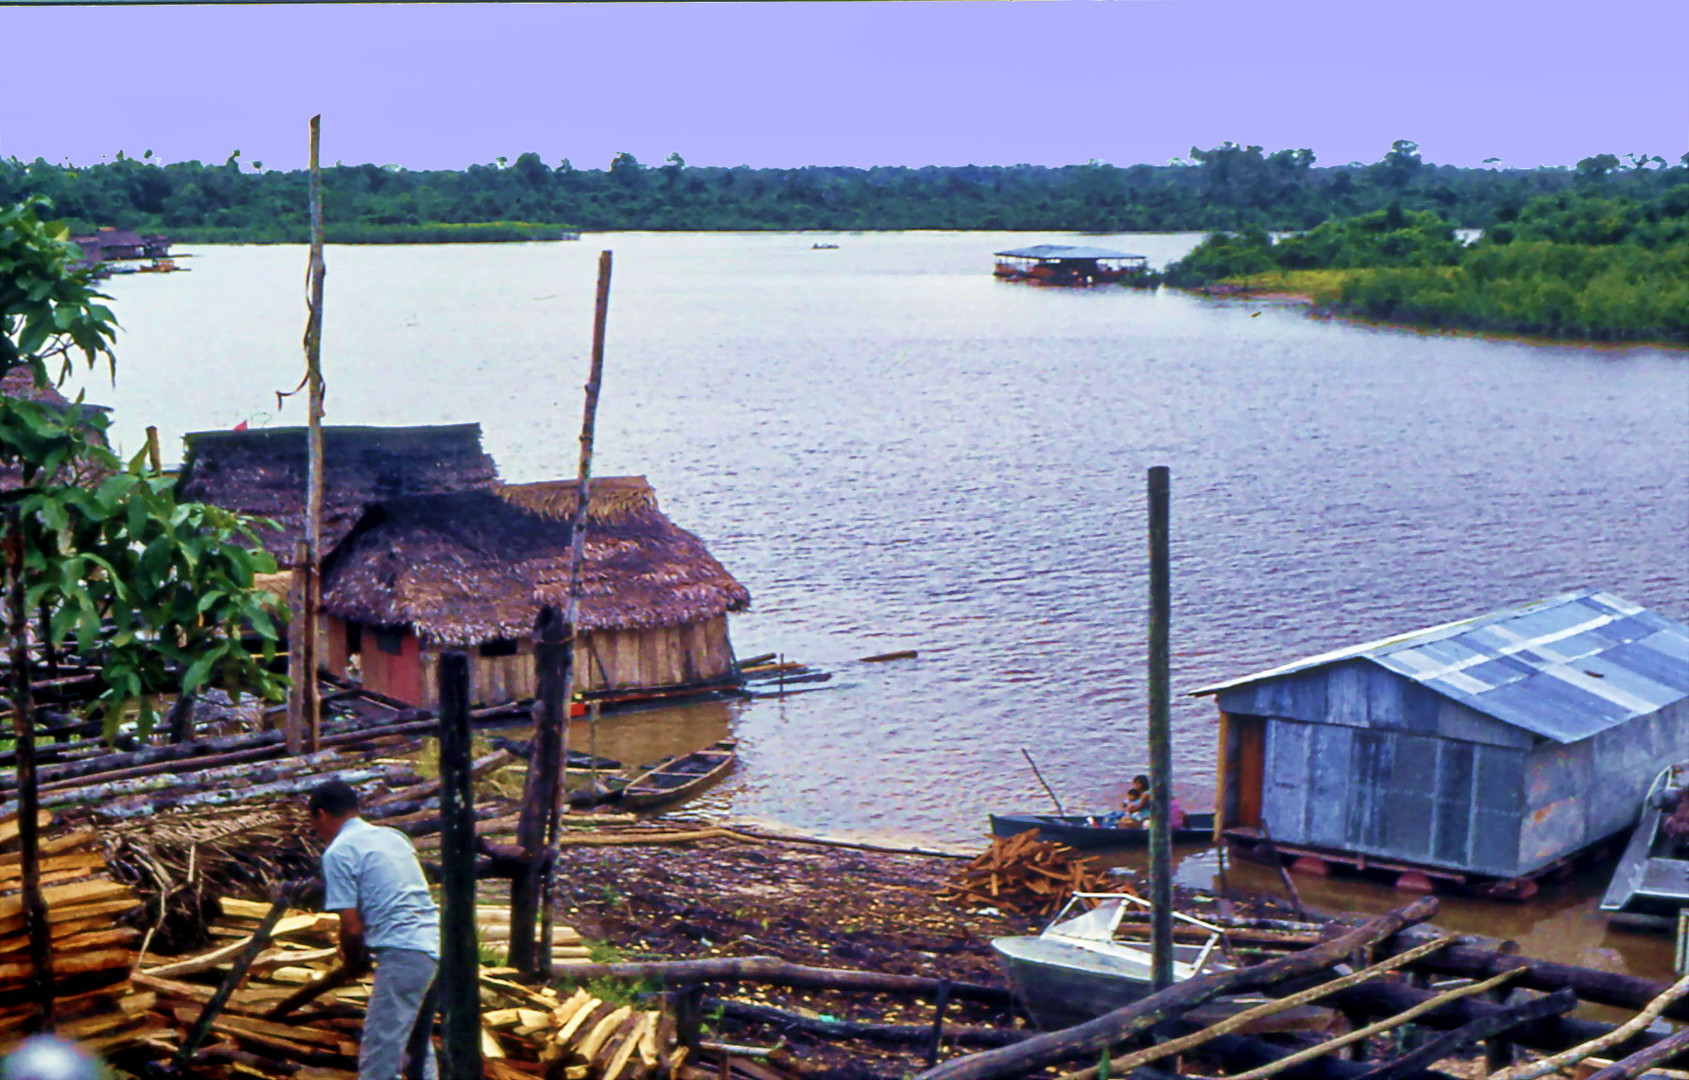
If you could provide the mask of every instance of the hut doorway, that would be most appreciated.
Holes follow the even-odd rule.
[[[1220,765],[1217,803],[1219,828],[1259,828],[1262,816],[1262,795],[1266,746],[1266,719],[1258,716],[1222,713],[1220,740],[1223,751]]]

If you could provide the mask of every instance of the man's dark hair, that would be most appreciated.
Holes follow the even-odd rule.
[[[358,810],[358,797],[356,791],[347,783],[338,779],[325,782],[313,790],[308,807],[313,812],[320,810],[336,818],[343,817]]]
[[[1133,783],[1142,787],[1147,790],[1151,786],[1149,776],[1140,774],[1133,778]]]

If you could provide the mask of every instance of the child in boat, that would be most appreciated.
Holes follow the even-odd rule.
[[[1134,777],[1127,794],[1122,802],[1123,814],[1115,815],[1117,823],[1122,824],[1129,821],[1141,827],[1148,827],[1153,811],[1153,801],[1149,778],[1141,774]],[[1183,828],[1185,824],[1185,813],[1176,793],[1169,796],[1169,812],[1170,828],[1175,829]]]

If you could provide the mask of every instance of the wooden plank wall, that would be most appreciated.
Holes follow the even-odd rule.
[[[725,615],[685,626],[621,631],[600,631],[582,635],[578,643],[575,684],[578,691],[656,688],[697,683],[731,674],[734,662]],[[471,649],[471,698],[474,705],[488,705],[532,698],[537,692],[533,641],[521,640],[512,656],[483,657],[478,649]],[[424,649],[420,674],[421,706],[431,708],[436,704],[434,666],[439,649]],[[366,634],[364,649],[366,659],[373,649]]]

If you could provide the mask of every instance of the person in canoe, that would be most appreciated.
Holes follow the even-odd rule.
[[[1153,802],[1151,784],[1148,776],[1140,774],[1133,778],[1121,805],[1121,812],[1101,816],[1096,823],[1106,827],[1148,827],[1153,810]],[[1185,822],[1185,813],[1176,794],[1171,794],[1169,802],[1170,829],[1184,828]]]

